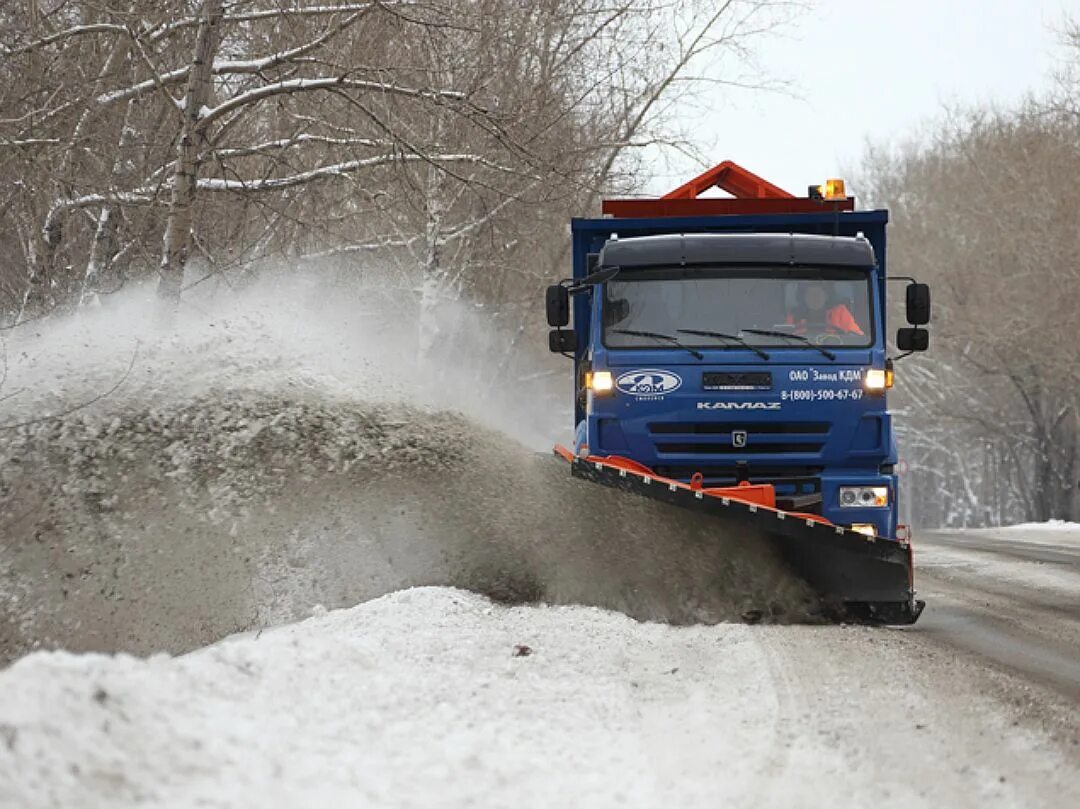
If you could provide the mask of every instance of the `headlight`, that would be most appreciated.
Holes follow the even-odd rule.
[[[596,371],[588,374],[587,381],[587,386],[596,394],[606,394],[611,392],[614,387],[614,381],[611,371]]]
[[[889,369],[868,369],[864,379],[864,386],[866,390],[878,392],[883,391],[893,386],[893,371]]]
[[[842,486],[839,490],[839,503],[842,508],[884,507],[889,505],[888,486]]]

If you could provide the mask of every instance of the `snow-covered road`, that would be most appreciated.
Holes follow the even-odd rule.
[[[917,564],[920,591],[929,604],[917,631],[955,653],[967,653],[1016,675],[1029,687],[1045,689],[1068,700],[1073,728],[1080,723],[1080,525],[1072,530],[1051,530],[1035,527],[928,533],[918,541]]]

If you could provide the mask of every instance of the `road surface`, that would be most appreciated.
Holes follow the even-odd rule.
[[[1071,704],[1074,721],[1080,706],[1080,532],[1008,529],[1000,531],[942,532],[926,533],[916,539],[917,587],[929,604],[914,633],[939,647],[971,656],[1012,675],[1028,685],[1056,693]]]

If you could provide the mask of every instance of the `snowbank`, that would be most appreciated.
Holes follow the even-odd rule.
[[[24,809],[159,807],[554,807],[877,806],[881,807],[1069,805],[1077,795],[1076,769],[1041,738],[1017,727],[1007,711],[986,697],[984,682],[951,654],[912,653],[916,635],[853,627],[670,627],[585,607],[506,607],[458,589],[424,588],[399,592],[351,609],[320,614],[301,623],[229,640],[179,658],[34,653],[0,673],[0,806]]]
[[[946,529],[942,533],[970,533],[989,538],[1012,541],[1019,541],[1035,544],[1058,544],[1064,542],[1080,542],[1080,523],[1060,520],[1051,520],[1043,522],[1032,522],[988,528],[972,529]]]
[[[1055,519],[1044,522],[1033,522],[1004,526],[997,530],[1013,532],[1015,531],[1024,532],[1032,531],[1049,532],[1067,532],[1080,534],[1080,523],[1066,521],[1062,520]]]
[[[760,694],[756,676],[765,663],[740,626],[714,631],[637,624],[622,616],[585,608],[502,608],[473,593],[420,588],[177,658],[82,657],[61,653],[34,653],[0,674],[0,806],[70,806],[516,806],[688,806],[739,795],[756,777],[754,762],[776,705]],[[692,691],[721,682],[708,699]]]

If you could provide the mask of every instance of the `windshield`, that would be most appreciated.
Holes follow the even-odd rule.
[[[644,331],[675,336],[686,346],[742,349],[739,341],[700,333],[709,331],[738,336],[742,342],[757,346],[811,347],[815,345],[865,347],[872,345],[873,327],[870,305],[870,278],[868,272],[851,268],[779,268],[665,269],[627,270],[605,284],[603,320],[604,344],[611,348],[666,347],[663,341],[641,336]]]

